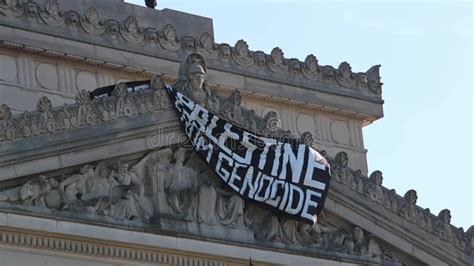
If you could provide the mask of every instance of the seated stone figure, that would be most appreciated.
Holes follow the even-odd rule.
[[[245,208],[245,222],[247,226],[251,228],[254,232],[255,238],[261,240],[274,241],[278,242],[282,241],[282,229],[278,217],[272,213],[268,211],[253,204],[247,204]]]
[[[145,196],[150,198],[154,207],[156,213],[167,215],[171,214],[170,206],[168,204],[167,195],[165,188],[166,183],[170,181],[170,176],[169,174],[172,168],[171,160],[173,153],[171,149],[167,148],[155,151],[154,151],[145,156],[140,162],[133,166],[133,169],[137,172],[139,176],[142,176],[145,187]]]
[[[110,214],[111,197],[112,188],[118,185],[118,183],[112,176],[112,169],[108,168],[105,163],[101,163],[96,166],[93,177],[88,179],[86,183],[86,192],[81,198],[82,202],[87,206],[87,211],[94,213],[108,215]]]
[[[186,218],[189,220],[203,222],[210,224],[214,224],[219,223],[224,225],[243,226],[243,209],[244,201],[240,196],[230,191],[225,189],[220,181],[218,176],[209,169],[198,156],[197,153],[192,152],[190,159],[186,162],[186,166],[195,170],[197,174],[196,177],[195,189],[190,191],[190,204],[186,212]]]
[[[112,188],[111,197],[111,216],[116,218],[132,220],[140,220],[147,221],[153,213],[153,209],[151,203],[148,199],[144,197],[144,193],[145,189],[143,184],[133,171],[128,170],[128,163],[121,160],[118,164],[117,171],[112,172],[112,177],[120,184]]]
[[[65,179],[59,183],[59,191],[63,197],[63,199],[68,205],[68,203],[79,199],[86,194],[86,184],[89,179],[94,177],[94,171],[93,167],[89,165],[84,165],[80,170],[80,174],[76,174],[69,177]]]
[[[228,225],[243,226],[244,224],[244,202],[243,198],[239,195],[235,193],[222,188],[218,188],[218,211],[219,223],[224,225]]]
[[[45,197],[51,189],[51,185],[49,181],[43,176],[28,181],[20,188],[19,193],[19,197],[22,202],[22,204],[31,206],[46,207],[45,201]]]
[[[183,148],[179,148],[174,152],[174,156],[175,161],[174,165],[170,168],[169,177],[165,182],[165,191],[167,192],[168,198],[167,196],[168,203],[172,210],[173,214],[178,215],[183,215],[186,213],[190,203],[189,198],[190,191],[196,190],[196,182],[197,172],[193,169],[184,165],[185,157],[185,151]]]

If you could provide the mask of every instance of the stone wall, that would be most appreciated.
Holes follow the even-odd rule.
[[[139,79],[146,79],[147,76],[128,73],[121,71],[83,64],[77,62],[40,55],[24,53],[8,49],[0,49],[0,60],[1,64],[0,73],[0,97],[3,103],[9,105],[13,114],[35,110],[35,103],[43,96],[48,96],[51,100],[53,105],[57,106],[67,103],[72,103],[76,94],[82,89],[89,90],[118,83]]]

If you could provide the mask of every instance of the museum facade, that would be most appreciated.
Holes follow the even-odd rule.
[[[233,45],[215,43],[212,19],[167,9],[156,10],[125,3],[121,0],[82,1],[50,0],[0,0],[0,265],[296,265],[474,265],[474,226],[465,231],[450,224],[450,211],[446,209],[436,215],[416,205],[416,191],[410,190],[401,195],[383,185],[382,171],[368,172],[362,128],[383,117],[382,85],[377,64],[365,72],[354,72],[346,61],[335,67],[319,65],[315,55],[308,55],[304,61],[285,58],[282,49],[274,48],[270,54],[250,50],[246,42],[241,39]],[[313,147],[330,163],[332,176],[324,208],[316,224],[310,225],[267,210],[247,201],[224,185],[191,148],[165,87],[175,88],[222,117],[251,132],[275,139],[290,139]]]

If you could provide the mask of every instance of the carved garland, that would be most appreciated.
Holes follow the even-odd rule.
[[[277,74],[302,77],[314,83],[336,86],[347,89],[366,92],[380,97],[382,84],[380,80],[379,65],[371,67],[367,72],[354,73],[347,62],[342,62],[337,69],[330,66],[320,66],[316,57],[312,54],[307,56],[304,62],[294,59],[286,59],[282,50],[277,47],[272,50],[270,56],[260,51],[250,51],[247,43],[242,40],[237,41],[234,48],[225,43],[216,44],[212,35],[207,32],[203,33],[197,41],[192,36],[186,36],[179,38],[173,25],[168,24],[161,31],[154,28],[141,28],[137,17],[129,16],[122,23],[114,19],[103,18],[100,10],[94,7],[89,7],[82,15],[73,10],[65,11],[60,10],[57,1],[48,1],[41,5],[31,0],[27,2],[16,0],[0,2],[0,16],[23,17],[30,20],[35,20],[44,24],[57,27],[71,27],[78,28],[91,35],[104,35],[127,42],[140,43],[162,47],[164,49],[175,52],[182,50],[201,53],[208,58],[216,58],[225,62],[231,62],[244,67],[265,68]]]
[[[45,96],[41,98],[38,103],[36,112],[26,112],[22,115],[12,116],[10,108],[5,104],[0,105],[0,142],[8,141],[23,138],[62,131],[75,128],[79,128],[106,123],[106,122],[134,117],[140,114],[158,112],[172,107],[164,91],[155,87],[157,84],[155,79],[152,79],[151,90],[144,92],[128,93],[126,87],[120,83],[116,85],[113,96],[105,98],[91,100],[88,92],[84,90],[80,91],[76,96],[76,103],[53,108],[49,99]]]

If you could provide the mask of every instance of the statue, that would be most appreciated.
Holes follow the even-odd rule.
[[[51,189],[51,185],[49,181],[43,176],[28,181],[20,188],[19,193],[19,197],[24,205],[46,207],[45,197]]]
[[[144,195],[144,191],[145,189],[143,184],[138,178],[135,174],[134,172],[128,170],[129,165],[128,162],[127,162],[123,160],[119,160],[118,165],[118,171],[112,172],[112,174],[116,181],[120,184],[126,186],[136,186],[137,193],[140,197]]]
[[[180,65],[178,80],[173,86],[175,88],[182,91],[183,93],[194,101],[202,105],[208,109],[213,110],[214,103],[212,101],[216,99],[211,90],[205,82],[207,71],[207,65],[203,57],[199,54],[194,53],[189,55],[185,61]]]
[[[245,209],[245,224],[249,227],[254,231],[255,238],[263,240],[279,242],[283,241],[282,240],[282,229],[279,221],[277,216],[268,211],[253,204],[248,204]]]
[[[147,221],[153,213],[153,210],[151,204],[144,196],[145,187],[133,171],[128,171],[128,164],[126,161],[120,160],[117,166],[117,171],[112,172],[113,178],[120,184],[112,188],[111,197],[111,216],[116,218],[134,220],[140,220]]]
[[[67,203],[80,199],[84,195],[86,194],[86,184],[89,179],[94,177],[94,172],[93,167],[89,165],[84,165],[80,170],[80,174],[73,175],[65,179],[59,183],[59,191],[63,197],[64,201]]]
[[[185,150],[180,147],[175,151],[173,156],[175,160],[175,162],[169,173],[169,178],[165,182],[165,190],[168,196],[167,199],[169,205],[174,214],[180,215],[184,215],[189,207],[188,203],[190,195],[189,192],[195,190],[197,185],[196,179],[197,173],[194,169],[184,166],[185,156]]]
[[[432,216],[431,212],[429,208],[424,208],[426,209],[421,209],[418,211],[417,218],[417,222],[418,226],[424,229],[429,232],[432,232]]]
[[[444,209],[439,212],[436,222],[435,220],[435,222],[433,226],[433,231],[442,239],[446,241],[451,242],[453,238],[453,232],[450,224],[451,216],[450,212],[448,209]]]
[[[149,182],[147,187],[149,191],[145,193],[152,198],[153,205],[155,206],[155,211],[161,214],[171,214],[170,206],[168,205],[167,196],[165,189],[166,182],[168,182],[169,176],[169,172],[172,167],[171,160],[173,152],[168,148],[151,153],[144,160],[146,165]],[[139,164],[133,167],[137,167],[140,163]]]
[[[225,225],[240,226],[244,226],[244,201],[242,197],[232,192],[229,192],[223,189],[218,190],[219,194],[218,202],[219,206],[219,223]]]
[[[210,224],[214,224],[218,222],[217,212],[217,208],[218,194],[217,190],[218,184],[216,178],[215,179],[211,170],[208,169],[195,176],[196,180],[196,190],[191,192],[191,202],[186,215],[187,219]]]
[[[82,195],[81,199],[87,207],[86,208],[89,212],[106,215],[109,215],[110,213],[111,198],[112,188],[118,185],[118,182],[113,178],[112,171],[106,164],[102,162],[96,166],[94,173],[91,178],[87,179],[86,186],[86,193]]]
[[[415,222],[417,218],[417,209],[416,205],[417,197],[417,192],[414,190],[408,190],[405,194],[403,198],[405,200],[403,200],[398,213],[402,216],[411,221]]]
[[[369,181],[364,188],[364,193],[367,197],[376,202],[383,204],[384,200],[384,194],[382,186],[383,176],[382,177],[382,172],[377,170],[372,173],[369,177]]]
[[[196,188],[189,191],[191,202],[186,213],[186,218],[193,221],[204,222],[210,224],[214,224],[219,223],[223,225],[238,226],[244,226],[243,213],[244,200],[238,195],[223,188],[216,174],[209,169],[197,155],[194,151],[186,163],[186,167],[190,167],[196,171]]]
[[[341,182],[345,184],[354,190],[356,189],[357,185],[354,179],[352,172],[348,167],[348,163],[349,159],[347,153],[343,151],[338,153],[337,153],[335,157],[335,163],[332,165],[331,170],[332,175],[336,181]]]

